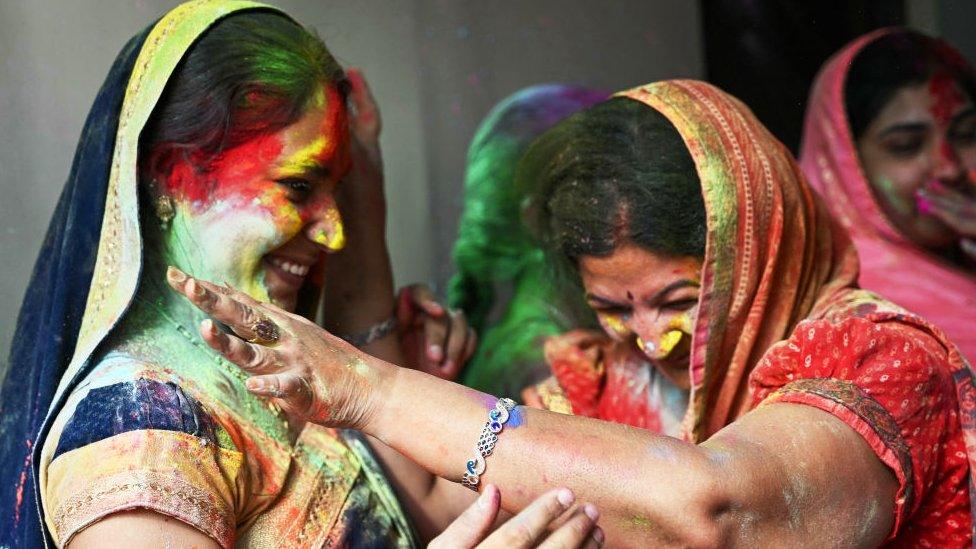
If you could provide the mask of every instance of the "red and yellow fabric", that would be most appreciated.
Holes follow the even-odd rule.
[[[643,102],[662,113],[672,122],[690,150],[702,183],[707,217],[707,236],[699,310],[694,326],[690,364],[691,391],[680,437],[699,443],[756,406],[778,401],[813,405],[834,415],[860,433],[900,481],[895,526],[888,541],[898,545],[965,545],[972,542],[969,475],[976,453],[976,393],[968,364],[940,329],[871,293],[856,288],[858,259],[847,234],[827,215],[825,207],[810,190],[791,155],[740,102],[708,84],[694,81],[665,81],[618,94]],[[607,384],[607,373],[615,366],[578,346],[569,345],[550,357],[556,379],[545,382],[548,402],[567,402],[572,411],[619,421],[629,416],[618,410],[608,416],[593,401],[620,401],[618,384]],[[557,366],[568,357],[573,368]],[[640,407],[629,417],[640,417]]]

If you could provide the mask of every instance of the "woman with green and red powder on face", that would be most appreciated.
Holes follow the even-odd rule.
[[[394,296],[385,239],[383,191],[378,144],[379,118],[361,74],[343,72],[320,39],[272,7],[248,1],[196,0],[174,8],[128,43],[116,60],[89,114],[70,176],[52,222],[19,318],[8,377],[3,383],[2,463],[8,479],[0,493],[0,546],[90,546],[416,546],[412,517],[425,538],[445,528],[474,497],[460,489],[439,495],[437,508],[419,505],[428,487],[419,467],[355,432],[319,427],[285,415],[277,405],[247,392],[244,372],[200,343],[192,331],[203,315],[172,295],[162,274],[168,264],[242,288],[252,296],[314,320],[325,277],[330,285],[323,314],[326,325],[375,355],[404,364],[393,322]],[[498,503],[497,489],[443,534],[471,545],[488,535]],[[573,494],[554,489],[521,519],[544,529]],[[579,545],[593,529],[595,514],[591,506],[583,508],[552,536]],[[271,342],[277,335],[264,324],[252,325],[254,341]],[[505,525],[487,539],[502,539],[515,528]],[[355,116],[348,115],[347,98],[356,106]],[[437,306],[421,299],[416,308]]]
[[[976,442],[976,389],[968,365],[946,336],[934,325],[856,286],[858,262],[854,246],[808,187],[791,155],[741,103],[706,83],[669,80],[626,91],[560,123],[531,147],[520,168],[520,178],[535,191],[533,225],[554,258],[576,272],[591,307],[606,317],[604,325],[687,393],[687,408],[675,437],[593,418],[528,408],[421,373],[397,368],[356,351],[336,337],[284,311],[171,269],[168,283],[204,311],[246,336],[247,318],[264,318],[282,329],[275,347],[251,343],[215,329],[210,319],[199,326],[203,341],[252,374],[246,386],[297,416],[330,426],[353,426],[380,439],[441,478],[435,484],[460,482],[478,490],[488,482],[501,488],[503,508],[516,512],[551,486],[564,485],[599,506],[607,543],[614,546],[878,546],[967,546],[971,545],[970,473]]]
[[[862,262],[859,284],[922,316],[942,327],[971,363],[976,360],[976,101],[976,76],[971,65],[945,42],[905,29],[883,29],[856,39],[824,65],[811,92],[799,162],[812,186],[822,195],[830,211],[850,233]]]

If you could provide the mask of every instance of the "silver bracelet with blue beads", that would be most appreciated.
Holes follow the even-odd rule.
[[[499,436],[510,417],[510,413],[517,405],[514,400],[507,398],[501,398],[496,403],[495,407],[488,412],[488,419],[482,430],[474,451],[474,457],[466,462],[465,470],[461,478],[461,484],[477,492],[480,481],[480,476],[484,473],[486,466],[486,459],[492,452]]]

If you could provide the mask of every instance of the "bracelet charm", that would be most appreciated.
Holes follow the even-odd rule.
[[[461,484],[477,492],[481,476],[486,468],[486,458],[490,456],[498,439],[498,434],[501,433],[510,417],[510,413],[517,404],[510,398],[501,398],[496,403],[495,407],[488,412],[488,420],[482,429],[476,446],[474,450],[474,457],[466,462],[465,470],[461,477]]]

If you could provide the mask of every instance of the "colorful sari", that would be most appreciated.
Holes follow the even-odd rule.
[[[933,322],[945,331],[971,363],[976,361],[976,276],[951,265],[908,240],[885,216],[862,169],[847,117],[844,95],[845,82],[850,65],[859,52],[876,39],[899,30],[883,29],[858,38],[840,51],[824,65],[814,84],[808,105],[799,163],[811,185],[823,196],[831,213],[850,232],[861,261],[860,284],[863,288],[878,292],[899,305]],[[945,44],[946,57],[953,63],[962,63],[963,57]]]
[[[160,262],[149,250],[140,226],[154,219],[140,210],[137,174],[139,137],[180,59],[206,30],[222,18],[248,10],[274,10],[259,3],[234,0],[198,0],[178,6],[129,42],[115,62],[86,123],[69,180],[54,217],[24,303],[11,356],[11,370],[3,389],[5,413],[3,465],[16,489],[2,491],[3,545],[38,547],[44,540],[62,547],[81,529],[113,513],[139,508],[174,517],[210,536],[222,546],[414,546],[413,529],[367,443],[356,433],[308,425],[296,430],[275,406],[248,393],[243,384],[244,373],[197,342],[193,318],[172,313],[191,310],[165,290]],[[299,311],[314,311],[322,280],[309,279]]]
[[[856,253],[845,232],[835,224],[806,183],[787,149],[767,132],[743,104],[707,83],[667,80],[618,94],[647,104],[669,118],[688,147],[701,180],[707,220],[707,236],[698,313],[693,330],[689,371],[691,388],[679,435],[686,440],[699,443],[753,408],[774,403],[808,404],[832,414],[856,430],[899,479],[895,523],[888,542],[898,545],[965,545],[971,542],[970,471],[976,451],[976,389],[966,361],[938,328],[871,293],[856,288],[858,265]],[[603,351],[588,354],[571,345],[549,356],[554,364],[568,356],[571,366],[555,367],[555,378],[540,385],[541,401],[605,420],[603,402],[627,400],[625,383],[608,383],[618,362]],[[568,369],[573,372],[572,383],[564,383]],[[631,399],[639,416],[641,400]]]

